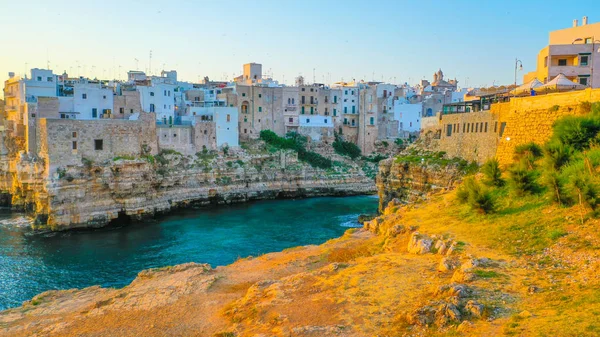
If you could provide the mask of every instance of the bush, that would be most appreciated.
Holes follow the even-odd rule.
[[[538,175],[536,171],[530,170],[526,168],[521,165],[517,165],[508,171],[509,173],[509,184],[514,193],[518,196],[522,196],[529,193],[536,193],[539,189],[539,187],[536,180]]]
[[[462,184],[457,191],[457,199],[462,203],[467,203],[472,209],[484,214],[493,213],[496,209],[496,201],[491,191],[480,184],[472,177],[468,177]]]
[[[561,205],[571,205],[573,201],[566,186],[569,181],[562,176],[561,176],[558,171],[551,169],[547,169],[544,173],[542,177],[542,183],[547,187],[547,191],[554,201],[559,203]]]
[[[592,114],[584,117],[578,116],[567,116],[560,119],[554,124],[554,132],[552,140],[572,147],[576,150],[580,151],[590,147],[597,138],[600,131],[600,117],[596,114]]]
[[[324,169],[332,168],[332,162],[330,159],[326,158],[319,154],[305,149],[306,137],[300,135],[296,133],[288,133],[286,138],[280,137],[270,130],[262,130],[260,133],[260,139],[273,146],[279,149],[289,149],[297,151],[299,159],[308,163],[312,166]]]
[[[340,137],[336,132],[335,136],[335,140],[333,143],[333,147],[336,153],[346,156],[350,157],[352,159],[356,159],[361,155],[361,151],[359,147],[355,144],[350,142],[344,141],[341,136]]]
[[[381,141],[382,146],[386,147],[386,149],[389,145],[390,144],[386,141]]]
[[[559,170],[570,161],[574,154],[574,150],[572,146],[564,144],[558,141],[552,141],[548,142],[544,148],[544,159],[546,167],[551,170]]]
[[[489,186],[501,187],[505,183],[501,176],[502,176],[502,170],[501,172],[499,161],[495,158],[487,160],[481,168],[481,170],[485,177],[484,183]]]
[[[403,140],[400,138],[396,138],[394,142],[396,145],[401,146],[403,145]]]
[[[535,143],[531,142],[529,143],[520,145],[515,148],[515,159],[525,165],[530,169],[533,169],[537,160],[543,156],[543,151],[541,147]]]

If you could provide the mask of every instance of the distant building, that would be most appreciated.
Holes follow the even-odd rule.
[[[550,32],[548,46],[544,47],[539,53],[537,57],[536,70],[528,73],[523,76],[523,83],[527,83],[536,78],[543,83],[547,83],[561,73],[571,80],[580,84],[596,88],[600,87],[600,71],[593,72],[594,63],[600,64],[600,54],[597,49],[600,45],[600,23],[588,24],[588,18],[584,16],[580,26],[578,20],[574,20],[571,28],[562,29]]]

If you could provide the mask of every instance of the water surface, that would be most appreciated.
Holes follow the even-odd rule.
[[[28,221],[20,215],[0,210],[0,310],[17,306],[41,292],[54,289],[82,288],[93,285],[101,285],[105,287],[121,287],[130,283],[140,270],[190,262],[209,263],[213,266],[226,265],[241,257],[277,251],[298,245],[319,244],[340,235],[351,226],[357,226],[356,217],[362,213],[374,213],[377,209],[377,198],[370,196],[339,198],[316,198],[296,200],[271,200],[209,208],[178,210],[170,215],[124,227],[93,230],[50,233],[32,233],[27,227]]]

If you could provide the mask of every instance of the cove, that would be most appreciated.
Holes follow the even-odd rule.
[[[358,226],[357,215],[365,213],[376,213],[378,200],[375,196],[354,196],[350,197],[326,197],[291,200],[272,200],[194,209],[180,209],[168,215],[118,228],[105,228],[93,230],[37,233],[28,230],[26,221],[19,215],[5,211],[0,214],[0,310],[18,306],[23,302],[44,291],[86,287],[96,285],[107,287],[122,287],[130,283],[141,270],[190,262],[209,263],[214,267],[229,264],[240,258],[259,255],[301,245],[320,244],[332,238],[340,236],[349,227]]]

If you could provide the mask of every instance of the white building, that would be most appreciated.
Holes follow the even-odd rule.
[[[403,98],[394,101],[394,116],[395,120],[399,121],[398,129],[400,136],[406,132],[419,132],[421,128],[421,117],[423,108],[422,103],[410,104]]]
[[[73,105],[73,112],[78,113],[76,118],[86,120],[104,118],[109,118],[112,112],[114,99],[112,89],[105,87],[99,83],[89,83],[83,80],[82,82],[74,84]],[[59,104],[59,113],[68,112],[60,109],[62,108]],[[59,103],[63,101],[60,99]]]
[[[238,111],[237,107],[188,107],[184,116],[181,117],[182,122],[194,124],[198,115],[202,121],[214,121],[216,130],[216,145],[219,147],[226,145],[230,147],[239,147],[239,141]]]
[[[359,88],[353,83],[337,82],[331,87],[341,89],[342,93],[341,101],[342,113],[345,114],[359,114],[358,108]]]
[[[165,124],[173,124],[175,115],[175,91],[176,85],[159,77],[152,77],[150,85],[137,85],[135,90],[139,91],[142,110],[146,112],[155,112],[157,120]]]

